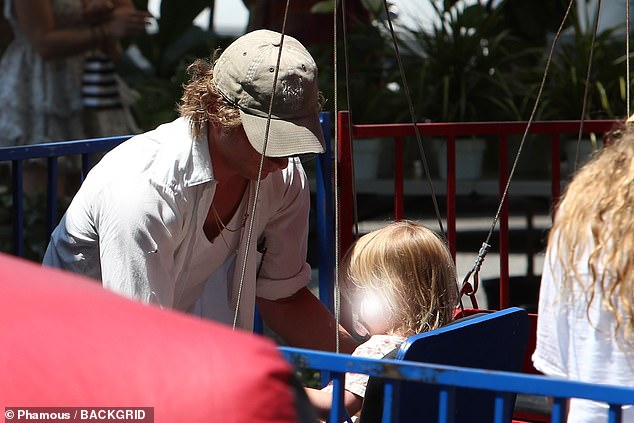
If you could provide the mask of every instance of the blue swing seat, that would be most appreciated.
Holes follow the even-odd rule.
[[[522,308],[512,307],[500,311],[470,315],[441,328],[409,337],[401,346],[386,357],[393,359],[489,370],[517,372],[521,371],[529,332],[529,320],[527,312]],[[392,402],[392,422],[438,422],[439,398],[439,386],[414,382],[403,382],[396,385]],[[473,422],[495,422],[494,416],[496,392],[490,391],[456,388],[453,410],[453,423]],[[362,423],[380,422],[383,414],[384,379],[371,376],[368,384],[360,419]],[[503,422],[511,422],[515,400],[515,393],[504,393]]]

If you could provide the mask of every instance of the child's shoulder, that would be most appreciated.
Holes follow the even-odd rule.
[[[381,358],[394,349],[399,347],[401,343],[406,339],[402,337],[391,335],[373,335],[365,342],[355,349],[352,356],[357,356],[369,358]]]

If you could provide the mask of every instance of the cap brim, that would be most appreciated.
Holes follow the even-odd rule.
[[[322,153],[324,149],[324,140],[318,114],[311,115],[305,118],[295,119],[291,121],[271,118],[270,123],[266,151],[264,151],[264,145],[266,134],[267,118],[253,115],[240,110],[243,127],[250,142],[256,151],[269,157],[285,157],[311,153]]]

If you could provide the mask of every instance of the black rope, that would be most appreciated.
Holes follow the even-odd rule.
[[[264,161],[268,144],[273,105],[274,103],[276,88],[284,42],[285,32],[290,0],[287,0],[284,15],[279,48],[273,82],[271,97],[268,110],[263,144],[255,190],[254,199],[251,211],[247,233],[246,245],[244,257],[242,263],[235,312],[232,327],[234,331],[237,326],[237,323],[247,264],[247,260],[249,252],[249,246],[251,242],[253,231],[258,200]]]
[[[440,231],[446,240],[446,233],[442,221],[433,183],[430,172],[428,163],[424,149],[421,136],[420,131],[417,125],[417,119],[414,108],[401,57],[395,33],[390,16],[387,0],[384,0],[383,3],[389,30],[393,44],[395,55],[399,68],[406,100],[407,100],[410,117],[415,133],[420,154],[423,164],[426,177],[430,191],[434,208]]]
[[[459,290],[460,294],[464,294],[470,297],[475,308],[477,308],[477,302],[475,296],[478,288],[479,272],[486,256],[490,248],[492,235],[499,220],[502,208],[506,200],[511,182],[515,173],[522,150],[530,127],[535,117],[547,77],[555,46],[560,36],[573,4],[575,0],[570,0],[565,14],[554,38],[547,60],[544,73],[532,111],[523,135],[510,172],[494,218],[486,238],[479,251],[472,268],[464,278],[462,286]],[[438,205],[431,178],[419,130],[416,124],[417,120],[415,114],[404,70],[386,0],[383,1],[389,31],[391,35],[407,101],[417,140],[427,180],[429,184],[435,211],[442,233],[446,235],[443,227]],[[472,275],[474,279],[474,285],[469,284],[469,279]],[[464,309],[461,300],[460,307]]]
[[[474,301],[477,290],[477,285],[478,275],[482,264],[490,247],[491,239],[499,220],[502,208],[508,195],[508,191],[516,170],[523,147],[531,125],[534,120],[541,98],[554,52],[555,47],[559,39],[573,4],[575,0],[570,0],[563,18],[553,40],[547,59],[543,76],[538,91],[538,93],[525,129],[508,178],[495,215],[485,241],[484,241],[472,268],[463,279],[463,283],[460,292],[468,292],[473,291],[472,302]],[[469,278],[473,275],[474,279],[474,283],[473,287],[469,282]],[[463,310],[462,301],[460,305]],[[477,303],[473,303],[475,307]]]
[[[334,134],[333,153],[335,160],[333,185],[334,183],[334,212],[335,216],[334,223],[335,236],[334,249],[334,267],[333,302],[335,322],[335,352],[338,353],[340,346],[339,328],[340,322],[340,296],[339,271],[340,242],[339,231],[339,196],[338,169],[338,121],[337,117],[338,109],[338,89],[337,85],[338,79],[338,62],[337,57],[338,53],[337,44],[337,6],[339,2],[335,0],[333,14],[333,73],[334,85],[333,89],[334,97]]]
[[[354,156],[354,145],[352,135],[353,112],[352,108],[350,90],[350,81],[349,77],[350,73],[349,68],[349,55],[347,46],[348,42],[347,35],[347,22],[345,0],[341,0],[342,6],[342,25],[343,39],[344,61],[345,70],[346,92],[346,97],[348,105],[348,113],[349,117],[347,130],[351,141],[351,152],[353,158]],[[359,237],[358,214],[358,207],[356,191],[356,179],[355,174],[356,170],[354,164],[352,167],[352,195],[353,199],[352,203],[353,209],[353,234],[355,239]],[[335,36],[335,44],[338,42]],[[336,25],[336,18],[335,20],[335,27]]]
[[[585,81],[584,88],[584,92],[580,122],[580,124],[576,146],[575,151],[575,156],[574,160],[573,171],[577,171],[578,164],[581,140],[582,139],[584,123],[586,116],[587,103],[589,92],[590,81],[593,57],[594,50],[598,28],[602,0],[598,0],[595,11],[592,36]],[[625,34],[628,39],[630,34]]]

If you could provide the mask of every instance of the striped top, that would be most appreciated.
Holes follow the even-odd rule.
[[[115,76],[115,66],[112,60],[107,56],[103,54],[96,54],[90,56],[85,59],[84,72],[82,82],[82,94],[84,107],[89,108],[118,108],[122,106],[117,82]]]

